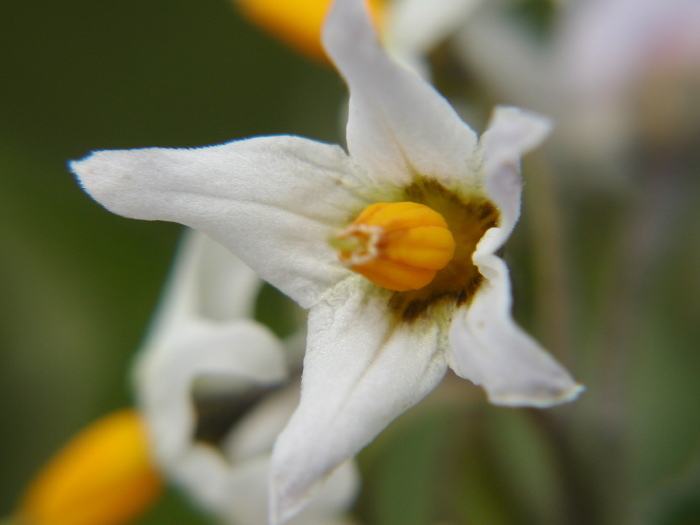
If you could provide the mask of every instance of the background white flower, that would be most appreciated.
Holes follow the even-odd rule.
[[[201,233],[187,231],[157,317],[136,365],[135,384],[139,407],[145,417],[158,461],[165,473],[199,505],[226,523],[258,525],[266,521],[270,454],[274,441],[298,403],[298,387],[287,367],[295,356],[265,327],[251,319],[256,298],[262,283],[255,273],[228,251]],[[298,518],[298,524],[325,525],[345,522],[342,515],[354,498],[359,483],[354,465],[348,463],[331,477],[312,504]],[[214,419],[215,436],[207,436],[208,420]],[[207,411],[207,405],[218,407],[212,414]]]
[[[556,145],[563,148],[563,157],[605,166],[599,182],[609,183],[622,177],[620,159],[627,154],[640,133],[672,135],[682,120],[700,121],[694,102],[700,82],[700,4],[693,0],[595,0],[584,2],[569,2],[553,9],[551,27],[538,33],[514,14],[512,5],[502,2],[485,2],[464,22],[451,47],[467,71],[501,100],[544,112],[557,121]],[[594,168],[588,176],[597,176]]]

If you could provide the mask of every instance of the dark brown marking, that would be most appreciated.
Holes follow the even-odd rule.
[[[194,441],[211,445],[218,450],[223,440],[240,420],[271,394],[279,390],[282,385],[256,386],[251,385],[242,392],[233,392],[228,395],[224,394],[213,397],[192,395],[192,400],[195,410],[196,426],[194,430]]]
[[[498,225],[500,216],[497,208],[482,194],[476,193],[468,199],[462,198],[448,190],[437,181],[430,179],[419,179],[405,189],[404,200],[427,205],[444,217],[456,243],[456,248],[454,257],[447,266],[438,272],[432,282],[423,288],[404,292],[394,292],[389,300],[389,308],[404,322],[411,323],[422,317],[433,315],[436,308],[452,309],[457,306],[469,304],[481,285],[483,277],[473,263],[472,256],[479,241],[487,230]]]

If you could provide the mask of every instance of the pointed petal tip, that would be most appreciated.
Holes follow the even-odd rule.
[[[68,167],[82,188],[85,189],[83,181],[83,166],[86,161],[92,154],[90,154],[78,160],[72,160],[68,161]]]
[[[518,106],[498,105],[494,109],[494,115],[500,118],[507,118],[515,120],[519,119],[525,121],[529,121],[549,126],[552,124],[552,119],[539,113]]]
[[[69,170],[72,174],[75,180],[83,191],[87,192],[85,185],[83,182],[82,178],[78,173],[80,161],[71,160],[73,161],[68,161],[67,165]]]
[[[271,477],[269,505],[269,517],[270,525],[283,525],[291,520],[295,523],[305,523],[312,521],[316,523],[347,523],[339,517],[345,514],[354,501],[359,490],[360,476],[357,466],[353,461],[349,460],[340,464],[324,478],[305,490],[296,484],[287,491],[283,488],[283,480],[276,484],[274,473]]]
[[[297,497],[292,496],[288,494],[279,494],[275,489],[277,485],[273,482],[271,486],[270,503],[270,525],[283,525],[296,516],[307,503],[311,499],[311,495],[307,494]]]
[[[121,178],[118,171],[113,168],[113,161],[118,160],[119,151],[94,151],[81,159],[69,161],[68,166],[80,186],[89,196],[102,205],[116,213],[121,214],[118,210],[114,209],[110,205],[113,198],[111,190],[117,185]]]
[[[577,383],[573,383],[569,388],[555,391],[543,392],[539,394],[527,395],[523,395],[515,393],[504,393],[489,395],[489,402],[495,405],[514,407],[523,407],[548,408],[576,400],[585,389],[584,385]]]
[[[87,167],[93,157],[101,152],[91,152],[82,158],[77,160],[72,160],[68,161],[68,167],[80,180],[85,174],[89,174],[90,172]]]
[[[371,16],[364,1],[360,0],[334,0],[330,8],[322,29],[322,46],[334,62],[345,52],[353,47],[353,43],[358,44],[364,44],[371,41],[379,48],[379,42],[371,20]]]
[[[93,152],[78,160],[72,160],[68,162],[68,167],[81,189],[90,196],[94,200],[99,202],[94,193],[94,183],[92,175],[94,174],[94,169],[91,167],[93,163],[91,161],[97,152]]]
[[[518,154],[523,154],[533,149],[541,144],[551,132],[554,125],[551,119],[543,115],[514,106],[498,106],[494,108],[489,126],[489,130],[493,128],[498,129],[498,134],[502,136],[508,136],[515,140],[513,143],[518,145]]]
[[[289,469],[280,468],[277,458],[279,454],[278,447],[279,441],[278,437],[272,457],[269,492],[269,507],[270,525],[283,525],[294,517],[305,508],[330,474],[326,473],[322,475],[309,476],[307,472],[303,479],[291,480]]]

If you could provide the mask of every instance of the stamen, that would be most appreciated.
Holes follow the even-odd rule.
[[[455,242],[444,218],[428,206],[412,202],[376,203],[365,208],[350,226],[340,231],[329,243],[338,251],[338,258],[342,263],[379,286],[396,291],[417,290],[429,284],[439,270],[445,267],[454,256]]]

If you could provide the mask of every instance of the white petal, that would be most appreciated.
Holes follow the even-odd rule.
[[[188,323],[180,329],[173,328],[166,338],[159,340],[157,346],[150,346],[138,357],[135,380],[139,406],[146,419],[159,462],[167,470],[174,468],[180,459],[192,446],[192,437],[195,425],[195,414],[191,399],[193,386],[198,379],[205,378],[224,380],[229,387],[243,390],[251,385],[268,385],[283,381],[287,375],[283,348],[279,340],[263,326],[251,321],[239,320],[231,323],[217,325]]]
[[[700,58],[700,4],[695,0],[599,0],[573,3],[569,9],[564,11],[555,40],[562,68],[561,72],[567,79],[577,95],[601,100],[608,96],[623,96],[641,82],[640,77],[646,74],[663,75],[664,68],[675,67],[681,68],[686,67],[695,72]]]
[[[518,327],[511,318],[511,295],[507,268],[503,260],[490,253],[476,252],[473,259],[486,279],[468,309],[460,309],[455,316],[450,332],[452,351],[451,365],[457,374],[483,386],[491,402],[499,405],[544,407],[572,400],[582,391],[582,387],[574,381],[566,371],[529,336]]]
[[[325,48],[347,82],[350,92],[350,104],[347,138],[348,149],[353,159],[367,169],[370,175],[377,183],[386,182],[393,185],[401,185],[410,182],[415,174],[449,181],[459,177],[467,183],[472,175],[470,163],[476,144],[475,134],[458,116],[446,100],[414,73],[393,62],[380,46],[362,1],[358,0],[337,0],[324,27],[323,41]]]
[[[390,3],[385,30],[383,36],[389,52],[393,58],[419,72],[423,69],[423,61],[436,46],[445,40],[458,28],[464,23],[471,12],[482,0],[432,0],[428,3],[424,0],[395,0]]]
[[[581,70],[582,61],[574,57],[562,42],[570,42],[574,36],[568,25],[560,25],[549,46],[542,46],[524,26],[511,16],[505,2],[488,2],[472,16],[467,27],[459,33],[452,48],[461,58],[487,85],[497,99],[556,116],[557,133],[551,139],[567,149],[565,156],[589,162],[594,159],[597,164],[615,156],[629,136],[631,123],[626,106],[620,105],[618,100],[609,98],[592,100],[581,95],[589,83],[605,82],[605,78],[587,75],[585,82],[580,79],[572,81],[572,69]],[[570,2],[572,9],[561,9],[565,17],[580,7],[588,7],[593,2]],[[575,15],[567,18],[580,22],[579,17]],[[604,62],[608,57],[597,54]],[[610,183],[609,176],[604,182]]]
[[[227,523],[234,525],[261,525],[268,522],[268,482],[270,462],[270,455],[261,455],[253,459],[233,466],[223,472],[217,470],[211,460],[207,466],[209,471],[220,484],[216,492],[210,487],[212,478],[192,477],[186,481],[188,487],[199,483],[202,487],[197,489],[201,496],[207,496],[208,509],[214,512]],[[328,525],[340,523],[340,516],[346,511],[356,495],[359,479],[356,466],[349,462],[334,472],[309,506],[290,522],[290,525]],[[203,474],[205,469],[201,469],[199,474]],[[203,451],[197,461],[205,454]],[[197,468],[190,471],[196,472]]]
[[[132,218],[180,222],[204,232],[237,254],[263,278],[306,307],[312,305],[326,289],[349,273],[337,260],[326,240],[337,228],[344,226],[370,202],[361,195],[374,189],[354,174],[355,167],[340,148],[295,137],[282,136],[257,138],[197,149],[151,149],[97,152],[83,160],[70,164],[88,193],[111,211]]]
[[[499,209],[501,217],[498,243],[490,251],[496,251],[510,234],[519,217],[521,200],[522,184],[520,173],[520,159],[522,155],[539,145],[551,130],[551,124],[546,118],[513,107],[496,107],[488,128],[481,138],[480,144],[482,148],[486,192]]]
[[[167,470],[168,477],[180,488],[186,492],[187,496],[206,512],[217,514],[221,514],[222,503],[229,498],[228,489],[232,473],[230,466],[224,457],[212,447],[194,443],[191,448],[180,458],[178,462],[171,465]]]
[[[255,379],[248,373],[256,367],[249,367],[243,374],[208,351],[202,356],[187,354],[198,362],[190,367],[192,379],[172,383],[167,391],[162,389],[161,406],[145,405],[149,424],[154,422],[153,410],[158,410],[161,422],[168,418],[174,423],[173,414],[178,413],[178,421],[189,420],[189,424],[175,428],[162,426],[156,430],[167,434],[156,436],[156,446],[174,433],[186,439],[186,446],[174,453],[170,453],[167,461],[161,461],[161,466],[175,483],[185,490],[195,503],[226,522],[237,525],[258,525],[267,522],[269,463],[273,443],[295,409],[298,401],[298,387],[292,387],[275,393],[274,390],[235,425],[220,449],[192,440],[194,416],[188,395],[198,374],[216,374],[228,380],[229,388],[237,382],[243,394],[249,386],[259,385],[262,374],[254,373]],[[340,515],[345,512],[356,495],[359,483],[359,476],[355,465],[349,462],[336,471],[321,488],[312,502],[293,522],[299,525],[328,525],[341,523]],[[153,375],[154,369],[158,374],[174,372],[160,360],[150,359],[150,370],[141,366],[143,379],[156,379]],[[149,385],[145,394],[152,394],[159,389]],[[248,349],[249,354],[261,350],[259,345],[256,349]],[[167,355],[172,358],[175,353],[171,350]],[[176,385],[189,385],[184,388],[175,388]],[[186,426],[187,432],[180,431]]]
[[[309,505],[290,521],[288,525],[327,525],[347,523],[341,516],[350,507],[356,496],[359,489],[360,477],[357,467],[353,461],[347,461],[340,465],[328,478],[319,489],[314,498],[310,501]]]
[[[519,19],[512,17],[511,9],[507,2],[492,2],[484,2],[479,10],[475,12],[455,38],[451,48],[469,71],[473,72],[488,89],[493,98],[532,108],[550,108],[554,102],[558,103],[562,93],[558,83],[559,79],[548,59],[547,48],[539,44],[528,29],[519,23]]]
[[[223,444],[223,450],[230,463],[236,470],[236,477],[227,491],[226,500],[222,502],[221,507],[226,508],[229,515],[238,519],[235,523],[258,525],[267,522],[269,483],[269,458],[275,441],[299,403],[299,384],[294,384],[278,392],[273,392],[263,400],[239,422]],[[359,483],[359,475],[353,462],[347,462],[332,475],[320,489],[308,506],[291,523],[303,525],[335,523],[340,513],[346,510],[356,495]],[[252,462],[260,465],[264,462],[264,471],[253,474],[257,467],[250,469]],[[262,463],[259,458],[265,457]]]
[[[238,463],[264,453],[269,455],[278,436],[287,424],[291,416],[299,404],[299,383],[296,381],[278,391],[269,393],[236,424],[235,432],[230,433],[221,445],[227,457]]]
[[[156,319],[151,328],[150,339],[155,340],[174,326],[189,322],[198,322],[202,320],[221,321],[229,321],[252,316],[256,298],[262,284],[258,275],[228,250],[218,243],[202,233],[187,229],[184,233],[165,291],[162,296]]]
[[[410,326],[399,324],[388,314],[386,304],[388,295],[381,292],[367,293],[373,287],[358,276],[339,284],[332,294],[312,309],[309,316],[308,348],[304,364],[301,401],[297,410],[275,445],[271,479],[273,495],[272,519],[281,522],[295,514],[304,504],[321,480],[370,441],[393,419],[420,400],[441,380],[446,368],[444,349],[440,347],[440,326],[430,320]]]
[[[175,470],[171,474],[176,481],[200,505],[226,522],[235,525],[259,525],[267,522],[268,512],[269,475],[270,455],[274,441],[296,407],[298,399],[298,388],[281,392],[263,401],[232,430],[229,440],[239,442],[233,451],[229,443],[221,452],[203,444],[194,444],[177,464]],[[327,525],[339,523],[340,515],[346,511],[355,497],[359,483],[359,474],[353,462],[347,462],[333,474],[321,488],[309,505],[291,522],[300,525]],[[248,442],[247,450],[241,455],[240,441]]]
[[[190,232],[198,246],[194,249],[200,252],[196,262],[196,272],[192,277],[196,282],[199,291],[198,296],[198,312],[203,318],[218,321],[232,320],[238,318],[252,318],[254,311],[256,298],[262,286],[262,282],[257,274],[238,258],[223,246],[202,233],[194,231]]]

